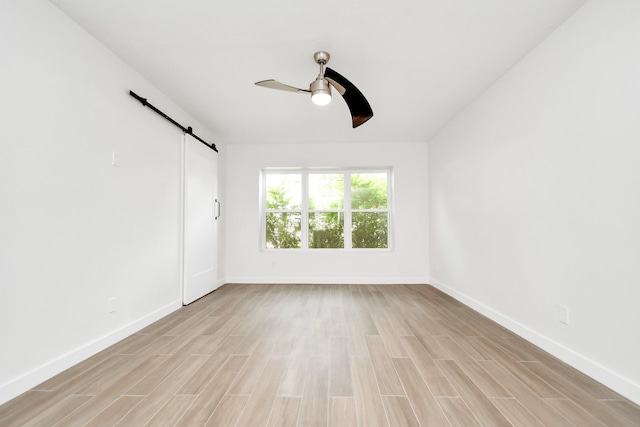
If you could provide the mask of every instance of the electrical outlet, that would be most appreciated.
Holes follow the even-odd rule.
[[[120,167],[120,156],[118,152],[114,151],[112,154],[112,165],[115,167]]]
[[[108,313],[114,313],[116,310],[116,298],[114,297],[112,297],[108,299]]]
[[[561,305],[561,303],[558,307],[559,309],[559,313],[558,311],[559,317],[559,321],[565,325],[569,325],[569,308],[565,305]]]

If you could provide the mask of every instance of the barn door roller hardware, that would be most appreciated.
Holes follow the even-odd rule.
[[[208,147],[217,152],[218,151],[214,143],[210,144],[205,141],[193,133],[192,127],[185,127],[170,117],[148,102],[147,99],[140,96],[130,90],[129,93],[132,97],[136,98],[142,105],[148,107],[161,116],[173,124],[178,127],[184,132],[190,135]]]

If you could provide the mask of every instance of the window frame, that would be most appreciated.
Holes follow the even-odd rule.
[[[326,252],[353,251],[361,252],[372,251],[380,252],[393,251],[393,171],[393,167],[295,167],[293,168],[263,168],[260,173],[260,200],[259,205],[260,235],[259,247],[261,251],[276,252],[288,251],[303,252]],[[386,173],[387,205],[386,209],[358,209],[352,210],[351,204],[351,175],[362,173]],[[387,212],[387,248],[354,248],[352,242],[352,216],[353,212]],[[309,248],[309,217],[312,213],[335,212],[344,212],[344,248]],[[267,174],[293,174],[300,175],[301,181],[301,210],[266,210],[267,195],[266,178]],[[344,204],[343,209],[309,209],[309,174],[343,174],[344,184]],[[266,240],[266,220],[268,212],[273,213],[301,213],[301,232],[299,248],[268,248]]]

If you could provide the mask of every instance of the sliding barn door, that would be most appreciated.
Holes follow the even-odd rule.
[[[220,214],[220,207],[217,194],[217,153],[185,133],[183,144],[183,171],[184,175],[183,206],[183,273],[183,304],[186,305],[216,289],[217,285],[217,219]]]

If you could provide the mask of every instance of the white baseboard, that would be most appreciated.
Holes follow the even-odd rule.
[[[608,368],[599,364],[580,354],[512,319],[472,298],[465,295],[435,280],[431,280],[431,285],[482,314],[551,354],[580,371],[636,403],[640,405],[640,385],[620,375]]]
[[[68,353],[29,372],[0,386],[0,405],[14,398],[69,368],[129,336],[178,309],[183,306],[181,301],[176,301],[135,321],[129,323]]]
[[[234,276],[226,278],[226,283],[259,284],[369,284],[373,285],[392,284],[428,284],[428,278],[426,277],[321,277],[315,276],[293,277],[272,277]]]

